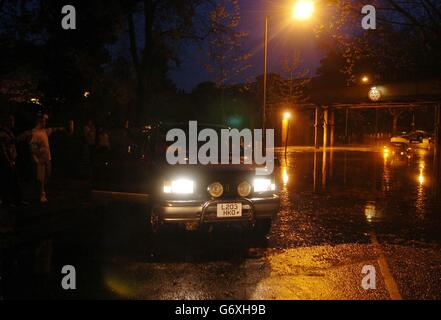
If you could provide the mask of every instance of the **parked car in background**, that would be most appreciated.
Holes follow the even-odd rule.
[[[394,144],[404,144],[411,145],[418,148],[422,148],[429,149],[431,146],[433,138],[432,135],[424,131],[418,130],[410,133],[392,137],[391,139],[391,143]]]

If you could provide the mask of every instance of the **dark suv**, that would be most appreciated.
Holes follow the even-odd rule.
[[[130,134],[128,146],[115,148],[117,150],[127,150],[120,154],[115,154],[112,148],[106,151],[100,150],[95,157],[94,174],[94,196],[100,199],[108,199],[123,198],[127,200],[148,203],[150,222],[152,229],[157,232],[166,224],[183,224],[189,229],[196,229],[204,225],[224,223],[239,223],[251,226],[260,236],[269,233],[272,221],[279,211],[280,203],[274,176],[256,176],[256,165],[239,164],[235,165],[181,165],[171,166],[165,162],[167,145],[165,137],[170,128],[184,127],[180,124],[162,124],[153,127],[149,127]],[[199,129],[210,128],[219,130],[227,127],[205,125]]]

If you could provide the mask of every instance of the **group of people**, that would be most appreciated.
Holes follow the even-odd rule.
[[[15,118],[9,115],[5,115],[0,118],[0,191],[2,206],[7,207],[13,204],[19,204],[21,201],[21,192],[18,183],[16,165],[17,156],[16,139],[13,131],[15,124]]]
[[[67,128],[47,128],[48,115],[44,114],[40,114],[37,118],[33,129],[25,132],[16,137],[14,130],[15,124],[15,120],[13,116],[9,115],[4,115],[0,117],[0,197],[2,207],[8,207],[27,204],[22,199],[21,191],[19,186],[17,170],[17,143],[22,142],[29,143],[29,147],[31,156],[29,160],[32,161],[36,180],[38,181],[39,201],[44,204],[48,202],[47,189],[47,183],[52,171],[52,154],[49,139],[51,135],[58,131],[62,131],[72,135],[74,130],[73,121],[69,121]],[[83,137],[86,144],[91,148],[95,145],[95,127],[90,120],[83,129]]]

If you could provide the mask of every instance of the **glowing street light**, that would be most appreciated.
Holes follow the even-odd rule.
[[[300,20],[307,20],[311,18],[314,12],[314,5],[313,1],[300,0],[295,3],[293,8],[292,15],[293,19]]]
[[[285,112],[284,115],[284,120],[288,120],[287,121],[291,119],[291,115],[292,116],[290,112]]]
[[[362,83],[367,84],[371,81],[370,80],[368,76],[364,76],[361,78],[362,82]]]
[[[262,129],[265,130],[266,128],[266,114],[267,92],[267,80],[268,58],[268,41],[269,35],[268,30],[269,20],[269,16],[265,16],[265,24],[264,47],[264,68],[263,91],[263,103],[261,111],[262,125]],[[314,12],[314,2],[311,0],[298,0],[294,5],[292,11],[292,20],[305,21],[311,18]]]

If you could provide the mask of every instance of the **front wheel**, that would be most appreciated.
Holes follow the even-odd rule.
[[[159,217],[160,216],[156,214],[154,209],[153,207],[150,211],[149,225],[150,229],[151,232],[156,235],[160,234],[162,232],[163,226],[162,222]]]

